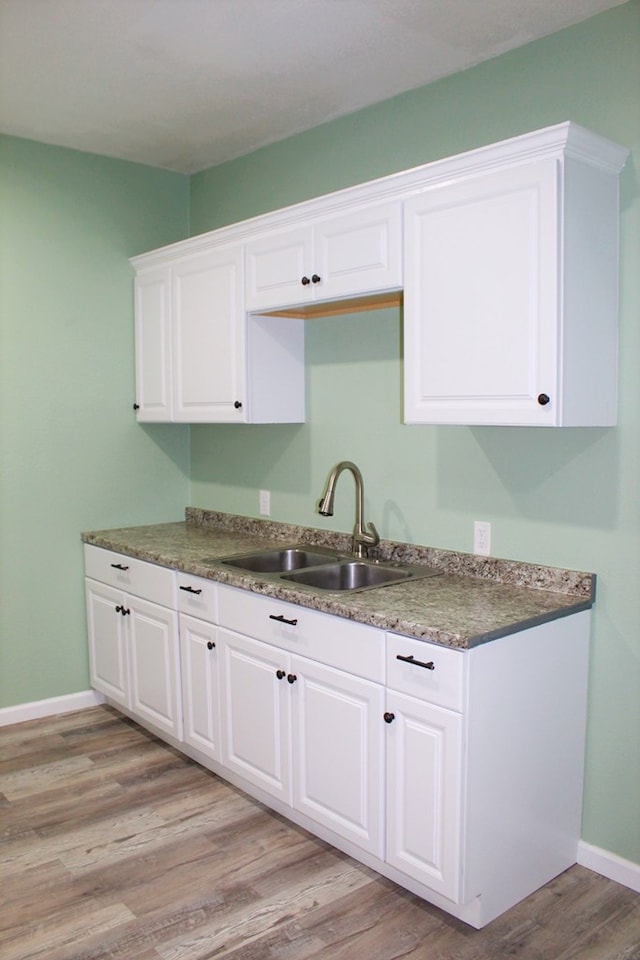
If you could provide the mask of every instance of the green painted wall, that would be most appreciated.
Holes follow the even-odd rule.
[[[1,137],[0,150],[0,707],[86,690],[88,683],[81,541],[81,530],[182,518],[188,495],[189,451],[188,427],[171,426],[137,427],[131,408],[134,396],[132,271],[127,261],[130,256],[188,235],[188,177],[10,137]]]
[[[640,200],[636,173],[640,147],[640,2],[633,2],[463,73],[191,177],[191,233],[196,233],[333,190],[563,120],[571,119],[633,149],[634,153],[622,177],[620,411],[618,428],[557,430],[402,426],[401,421],[401,322],[397,312],[389,311],[313,321],[307,329],[308,423],[300,426],[199,426],[192,428],[191,504],[257,516],[259,488],[271,489],[273,518],[349,531],[352,525],[353,491],[347,476],[340,483],[333,522],[316,516],[313,509],[330,466],[343,457],[354,459],[364,471],[367,513],[384,536],[463,550],[471,549],[474,518],[492,522],[494,554],[597,572],[599,577],[593,632],[583,839],[640,863],[640,615],[639,430]]]

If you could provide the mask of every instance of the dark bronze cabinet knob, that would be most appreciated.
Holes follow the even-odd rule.
[[[538,395],[537,401],[539,405],[543,406],[547,405],[550,401],[550,397],[544,393]]]
[[[384,712],[383,717],[384,721],[389,724],[392,723],[395,718],[395,714],[391,712]]]

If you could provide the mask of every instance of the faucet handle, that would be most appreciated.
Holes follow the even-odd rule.
[[[379,543],[380,539],[379,535],[374,523],[370,522],[367,525],[367,527],[370,532],[365,535],[367,544],[371,546],[375,546]]]

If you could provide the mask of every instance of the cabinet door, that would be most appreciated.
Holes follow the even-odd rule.
[[[462,715],[394,692],[387,692],[387,717],[393,720],[387,724],[387,862],[409,876],[454,901],[458,901],[460,886],[460,853],[462,762]]]
[[[559,168],[556,160],[542,160],[432,188],[405,203],[405,284],[404,303],[405,383],[405,421],[409,423],[436,423],[554,425],[558,417],[558,334]]]
[[[313,275],[320,277],[313,287],[315,301],[332,300],[402,288],[401,229],[401,201],[397,201],[366,206],[320,222],[316,225],[314,234]]]
[[[181,650],[184,741],[215,760],[219,759],[219,698],[217,628],[213,625],[183,614],[180,618],[180,642]]]
[[[302,658],[292,657],[291,670],[296,679],[292,687],[293,791],[293,806],[308,816],[378,857],[383,857],[383,803],[384,725],[382,718],[384,707],[384,690],[382,686]]]
[[[130,708],[132,712],[161,730],[178,739],[182,739],[182,723],[177,615],[174,611],[142,599],[129,596],[126,600],[128,613],[126,617],[128,631],[130,687]]]
[[[226,766],[269,794],[287,803],[291,803],[290,707],[290,685],[286,676],[291,676],[288,655],[261,642],[220,629],[218,633],[221,659],[222,749],[222,761]]]
[[[125,617],[121,612],[125,599],[123,593],[109,586],[87,578],[85,582],[86,590],[89,653],[91,686],[124,707],[129,707],[128,686],[128,670]]]
[[[287,305],[305,303],[313,300],[312,265],[312,230],[305,226],[268,234],[246,244],[246,306],[249,311],[264,310]]]
[[[135,277],[135,331],[137,420],[142,421],[169,421],[172,417],[172,379],[170,317],[171,305],[171,271],[169,266],[145,271]]]
[[[174,420],[185,422],[243,421],[245,402],[243,277],[242,272],[242,251],[240,246],[191,257],[175,265],[173,271],[173,318]]]

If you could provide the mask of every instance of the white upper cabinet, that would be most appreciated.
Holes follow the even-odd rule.
[[[402,282],[401,245],[401,201],[396,200],[385,203],[370,203],[339,214],[261,236],[248,242],[246,249],[247,281],[246,304],[248,310],[263,310],[294,305],[343,299],[401,288]]]
[[[210,250],[197,249],[187,256],[183,245],[178,259],[174,248],[169,248],[162,265],[162,250],[147,264],[147,257],[135,258],[136,400],[137,419],[142,422],[167,421],[191,423],[250,422],[300,422],[304,420],[304,341],[301,323],[288,318],[246,318],[244,303],[243,246],[239,245],[215,246]]]
[[[242,421],[242,410],[245,403],[243,286],[242,279],[242,249],[232,246],[177,262],[173,269],[173,310],[174,420],[183,422]]]
[[[135,282],[135,346],[136,368],[136,408],[138,420],[147,422],[172,420],[173,401],[171,331],[171,268],[163,266],[149,269],[137,275]]]
[[[245,404],[243,279],[242,274],[242,247],[222,248],[169,262],[163,266],[139,270],[135,280],[136,372],[136,394],[138,421],[216,422],[242,421]]]
[[[404,342],[405,346],[405,423],[528,425],[549,426],[615,425],[617,401],[618,173],[621,163],[609,144],[582,131],[576,137],[564,124],[565,134],[549,144],[522,139],[522,154],[513,146],[477,171],[472,166],[461,176],[434,184],[405,202]]]
[[[136,409],[140,421],[293,423],[304,422],[304,317],[401,302],[397,292],[403,290],[405,423],[487,425],[614,426],[617,414],[618,178],[629,151],[571,123],[561,124],[376,180],[214,231],[132,259],[136,274]]]

